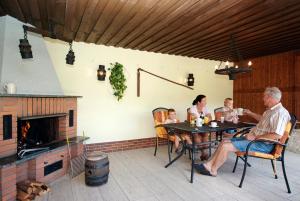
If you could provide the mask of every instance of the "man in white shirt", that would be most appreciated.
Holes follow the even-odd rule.
[[[216,176],[219,168],[224,164],[228,157],[228,153],[233,152],[242,151],[246,151],[247,145],[253,140],[261,138],[275,140],[279,140],[284,133],[286,125],[290,121],[290,117],[289,113],[282,105],[280,101],[282,95],[280,90],[276,87],[268,87],[265,91],[263,97],[264,104],[267,108],[265,112],[261,115],[254,113],[248,110],[245,110],[244,113],[254,118],[259,121],[257,125],[247,134],[245,138],[235,138],[228,140],[222,141],[217,149],[214,154],[209,161],[203,164],[196,164],[195,169],[202,174],[212,176]],[[249,151],[266,153],[270,153],[273,149],[275,145],[263,142],[259,142],[252,145]]]

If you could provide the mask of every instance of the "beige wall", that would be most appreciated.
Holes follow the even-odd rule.
[[[73,47],[76,57],[74,66],[65,64],[65,57],[68,51],[68,44],[57,40],[45,39],[48,50],[62,87],[65,94],[74,94],[84,96],[79,100],[78,109],[78,131],[80,136],[84,129],[87,136],[91,137],[90,143],[134,139],[151,137],[155,136],[151,111],[155,108],[160,106],[176,108],[180,120],[186,119],[186,108],[190,106],[193,99],[199,94],[206,94],[208,98],[208,106],[211,112],[215,108],[221,106],[225,97],[232,97],[233,91],[233,82],[229,81],[227,76],[214,75],[214,66],[218,63],[215,61],[203,60],[184,57],[145,52],[83,43],[74,43]],[[107,70],[111,62],[118,62],[124,64],[128,88],[123,99],[119,102],[114,97],[107,77],[105,82],[98,81],[96,75],[96,70],[100,64],[105,65]],[[141,97],[138,98],[136,94],[136,72],[138,67],[142,68],[175,81],[183,83],[188,73],[194,73],[195,81],[195,86],[193,91],[156,78],[143,73],[141,77]]]

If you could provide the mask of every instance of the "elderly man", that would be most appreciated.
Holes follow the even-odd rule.
[[[232,152],[241,151],[246,151],[246,148],[250,141],[261,138],[276,140],[279,140],[284,133],[286,125],[290,121],[290,117],[289,113],[282,105],[280,101],[282,95],[280,90],[276,87],[267,87],[263,95],[263,100],[264,104],[267,108],[263,115],[255,114],[249,110],[245,110],[244,113],[256,119],[259,123],[244,137],[231,139],[222,141],[217,149],[209,161],[203,164],[196,164],[195,169],[200,173],[206,175],[213,176],[217,176],[217,172],[220,167],[224,164],[228,157],[228,153]],[[262,142],[252,145],[249,151],[266,153],[270,153],[273,149],[274,145]]]

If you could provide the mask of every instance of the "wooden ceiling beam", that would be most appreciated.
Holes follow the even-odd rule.
[[[293,48],[294,47],[300,48],[300,44],[299,44],[295,42],[300,41],[300,38],[296,39],[291,39],[282,41],[282,44],[274,43],[275,44],[270,43],[266,44],[259,44],[253,47],[246,50],[241,50],[245,52],[245,53],[243,56],[244,59],[253,58],[253,56],[250,56],[258,52],[266,52],[266,54],[268,54],[274,50],[278,51],[277,50],[278,48],[285,49],[286,46],[292,44],[294,44]],[[227,52],[221,52],[215,51],[217,52],[207,54],[205,52],[194,55],[192,56],[197,58],[200,57],[207,57],[207,55],[213,55],[221,57],[223,61],[226,61],[228,58],[220,56],[221,55],[223,55]],[[270,51],[267,50],[269,49]],[[237,61],[236,59],[235,61]]]
[[[85,41],[90,42],[95,42],[95,40],[91,41],[88,41],[88,39],[94,28],[96,23],[104,9],[108,1],[109,0],[89,0],[87,4],[87,6],[83,16],[82,21],[80,24],[78,31],[81,35],[83,39],[81,40]]]
[[[292,50],[299,49],[300,47],[299,42],[300,44],[300,39],[296,39],[296,40],[285,41],[285,44],[280,45],[276,44],[271,44],[267,47],[264,47],[258,50],[252,50],[248,52],[245,56],[245,59],[248,59],[257,57],[257,55],[261,55],[261,54],[265,53],[265,55],[268,55],[273,54],[277,52],[278,53]],[[251,56],[254,55],[256,56]]]
[[[115,17],[110,26],[107,28],[99,39],[98,41],[99,43],[107,45],[107,42],[112,38],[119,32],[123,29],[125,24],[133,18],[137,13],[137,12],[141,10],[144,4],[144,0],[138,0],[134,1],[127,1],[126,3],[121,9]]]
[[[88,2],[89,0],[80,1],[82,0],[78,1],[77,0],[77,5],[75,14],[79,13],[78,17],[77,17],[75,22],[76,26],[74,39],[76,41],[81,41],[84,36],[83,35],[79,30],[80,27],[83,22],[84,15],[85,15],[88,4]],[[71,19],[74,20],[74,19],[75,18]]]
[[[217,24],[209,27],[196,36],[192,36],[187,39],[185,43],[181,44],[181,41],[176,41],[176,43],[170,44],[162,44],[165,48],[150,49],[150,51],[161,51],[168,52],[171,50],[175,52],[176,51],[181,49],[194,47],[198,45],[199,46],[204,46],[211,43],[219,44],[225,40],[228,46],[228,39],[230,34],[238,35],[244,31],[251,30],[251,28],[259,26],[263,26],[269,22],[276,21],[277,18],[289,13],[288,11],[292,11],[291,7],[295,5],[291,5],[290,9],[287,8],[280,12],[277,7],[275,8],[266,9],[267,4],[263,4],[257,9],[253,8],[245,11],[230,18],[236,20],[231,20],[226,23],[226,21],[222,24]],[[199,39],[201,43],[201,41],[206,41],[199,44]],[[258,11],[254,13],[252,10]]]
[[[38,4],[39,11],[40,10],[44,12],[39,12],[40,16],[40,19],[43,31],[44,30],[48,30],[49,26],[48,23],[49,25],[48,17],[48,13],[51,8],[47,8],[47,0],[40,0],[37,2]]]
[[[6,13],[4,9],[3,9],[0,1],[0,16],[2,16],[6,15]]]
[[[162,16],[163,20],[158,21],[158,22],[151,26],[147,29],[143,30],[142,34],[138,35],[136,38],[126,45],[126,47],[130,48],[141,49],[140,45],[144,43],[148,40],[154,41],[155,37],[159,37],[166,32],[170,33],[176,30],[182,25],[189,23],[195,19],[199,14],[211,9],[215,7],[219,2],[215,0],[208,0],[204,2],[202,1],[186,1],[182,4],[174,4],[174,9],[167,12]]]
[[[29,7],[28,2],[27,0],[18,0],[18,2],[23,13],[25,18],[25,23],[28,23],[34,25],[34,21],[32,17],[31,12]]]
[[[248,38],[254,37],[259,38],[258,36],[262,35],[260,34],[265,34],[269,35],[271,30],[275,28],[274,27],[277,29],[276,27],[289,26],[289,24],[293,24],[295,22],[299,21],[300,18],[299,15],[294,12],[289,12],[283,17],[281,17],[280,20],[274,20],[270,20],[270,23],[257,25],[257,24],[252,27],[245,27],[242,32],[238,32],[238,29],[234,36],[238,45],[239,41],[243,41],[247,39]],[[199,47],[203,49],[205,49],[208,47],[212,47],[217,48],[222,47],[229,46],[229,35],[226,40],[226,38],[222,38],[222,41],[218,40],[212,40],[204,41],[208,44],[203,44],[203,42],[198,42],[201,44],[196,44],[186,49],[191,49],[192,52],[194,48],[195,49],[199,49],[196,47]],[[182,50],[180,51],[176,51],[176,55],[177,54],[181,54],[181,52],[182,51],[186,51],[183,47]],[[300,5],[299,5],[297,9],[299,9]],[[169,52],[171,53],[175,53],[175,52]]]
[[[121,39],[117,44],[118,47],[121,47],[130,48],[127,46],[139,37],[144,36],[144,32],[152,27],[157,23],[161,21],[164,21],[169,14],[170,13],[178,8],[178,6],[182,4],[182,0],[178,1],[167,0],[163,1],[158,1],[154,8],[149,12],[147,12],[147,18],[144,18],[136,29],[136,30],[127,34],[125,38]]]
[[[98,36],[96,39],[95,43],[100,44],[101,44],[101,42],[100,40],[102,36],[109,27],[113,22],[116,17],[123,7],[126,5],[127,1],[127,0],[125,1],[109,1],[106,8],[104,10],[99,20],[94,28],[97,32]]]
[[[286,27],[285,29],[279,29],[273,32],[272,34],[272,38],[269,37],[269,35],[265,35],[249,38],[242,40],[243,39],[238,40],[241,42],[235,44],[237,47],[242,55],[244,54],[245,50],[242,49],[248,48],[248,49],[253,47],[253,45],[262,45],[267,42],[279,43],[280,42],[286,38],[299,38],[299,31],[300,33],[299,26],[296,24],[300,23],[300,18],[298,22],[299,23],[292,23],[293,26]],[[191,52],[180,53],[180,54],[191,55],[193,56],[199,52],[204,52],[208,54],[218,51],[217,52],[221,53],[222,52],[227,52],[231,53],[230,47],[225,45],[222,49],[221,47],[216,47],[212,45],[212,46],[206,49],[195,49]],[[291,33],[290,30],[294,30]],[[279,38],[280,40],[277,39]]]
[[[251,50],[243,57],[245,61],[246,60],[251,59],[260,56],[263,52],[265,56],[266,55],[272,54],[274,51],[275,49],[275,52],[282,52],[291,50],[295,49],[299,49],[299,45],[295,44],[291,42],[292,43],[287,43],[286,45],[282,46],[278,46],[277,44],[273,46],[272,45],[269,47],[264,49],[264,48],[257,50]],[[218,60],[225,61],[229,58],[221,56],[222,54],[215,53],[217,54],[210,54],[208,58],[214,60]],[[207,58],[207,54],[201,53],[197,54],[199,55],[192,57],[195,58]],[[294,48],[291,48],[291,44],[292,46]],[[288,47],[286,46],[289,45]],[[299,41],[298,39],[297,41]],[[271,49],[272,47],[272,51]]]
[[[89,0],[66,0],[66,10],[65,14],[64,19],[63,36],[66,38],[71,38],[69,39],[74,40],[76,39],[76,35],[80,26],[88,1]]]
[[[160,37],[157,37],[157,40],[152,39],[147,42],[145,42],[139,46],[138,45],[139,49],[148,51],[148,48],[153,48],[158,43],[162,44],[165,43],[169,43],[174,38],[178,38],[176,44],[186,44],[182,41],[187,41],[191,38],[196,37],[202,32],[211,26],[219,22],[223,23],[225,19],[230,19],[230,16],[237,12],[236,10],[244,9],[255,5],[261,2],[259,1],[249,1],[242,3],[239,1],[226,1],[221,3],[220,8],[222,6],[224,10],[220,9],[220,10],[217,9],[218,7],[209,10],[202,15],[196,16],[194,20],[189,23],[184,24],[180,29],[172,30],[169,32],[164,33],[166,34],[161,34]],[[239,12],[243,13],[242,11]]]
[[[93,15],[94,17],[92,21],[91,19],[92,24],[90,26],[90,30],[86,33],[88,33],[86,37],[86,42],[92,43],[96,43],[97,40],[99,36],[97,33],[97,31],[93,29],[97,26],[97,24],[100,20],[101,16],[109,1],[110,0],[99,0],[97,12],[97,16]]]
[[[116,45],[114,46],[118,46],[117,44],[121,41],[127,36],[135,30],[138,29],[145,20],[149,18],[147,17],[156,9],[158,5],[156,4],[161,0],[141,0],[143,1],[143,5],[135,15],[122,25],[122,28],[112,37],[107,41],[106,45],[111,46]]]
[[[216,0],[166,0],[162,1],[156,0],[0,0],[0,15],[8,14],[24,22],[29,23],[44,31],[53,33],[49,25],[53,25],[54,32],[59,39],[67,41],[71,40],[89,42],[119,47],[135,49],[200,58],[215,59],[226,59],[230,57],[236,60],[236,56],[231,53],[229,45],[229,36],[233,34],[238,48],[243,57],[247,58],[294,48],[300,48],[297,43],[300,39],[300,31],[297,26],[300,22],[300,2],[296,0],[275,1],[271,0],[228,0],[224,1]]]
[[[14,16],[20,20],[24,22],[25,22],[25,18],[23,14],[19,4],[17,0],[1,0],[1,7],[5,12],[6,13],[12,16]]]

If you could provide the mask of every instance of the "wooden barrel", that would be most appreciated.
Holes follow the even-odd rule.
[[[106,153],[100,152],[93,152],[88,154],[85,163],[85,181],[86,185],[91,186],[98,186],[103,184],[107,182],[108,181],[109,171],[109,163],[108,156]]]

